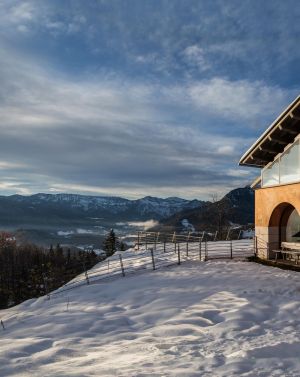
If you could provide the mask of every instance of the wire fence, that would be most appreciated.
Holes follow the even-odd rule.
[[[138,232],[137,237],[137,244],[145,244],[147,248],[148,243],[156,244],[154,243],[171,242],[171,243],[178,242],[193,242],[216,241],[222,241],[237,240],[248,239],[253,239],[255,231],[252,228],[245,231],[241,229],[237,229],[229,228],[227,232],[224,234],[218,231],[212,232],[208,232],[206,231],[200,232],[196,235],[192,232],[184,233],[186,234],[173,232],[174,233],[148,232],[146,231]]]
[[[97,283],[134,274],[158,269],[174,265],[180,265],[187,261],[198,261],[202,262],[214,259],[225,259],[244,258],[253,256],[255,251],[253,240],[208,241],[203,241],[201,237],[195,237],[191,236],[188,238],[177,237],[170,240],[170,235],[166,234],[160,237],[153,233],[151,238],[148,232],[146,241],[142,234],[138,234],[135,251],[130,250],[116,253],[112,256],[101,262],[91,269],[85,272],[52,293],[48,293],[48,298],[54,297],[81,285]]]
[[[240,242],[235,244],[241,244],[244,242],[245,245],[249,245],[254,237],[250,237],[247,239],[241,239],[241,230],[237,235],[236,239],[230,239],[230,233],[228,232],[225,240],[218,240],[218,232],[216,231],[215,233],[203,232],[201,234],[197,235],[192,234],[191,232],[186,234],[171,233],[149,232],[138,232],[136,243],[138,249],[143,245],[147,250],[150,246],[156,250],[157,245],[163,244],[164,245],[171,244],[175,245],[180,244],[186,244],[186,248],[188,249],[190,244],[194,245],[198,243],[201,249],[201,244],[211,244],[223,246],[230,245],[228,242],[234,242],[238,241]]]
[[[116,279],[122,279],[131,275],[166,268],[170,266],[182,266],[186,261],[202,262],[219,259],[243,259],[255,255],[255,240],[251,239],[247,240],[213,241],[203,241],[202,237],[189,236],[189,238],[181,236],[177,236],[173,238],[168,234],[152,237],[147,233],[147,243],[142,234],[137,235],[136,245],[134,250],[120,251],[99,263],[92,268],[83,272],[74,279],[68,282],[58,289],[52,292],[48,292],[46,296],[49,300],[61,297],[61,299],[68,300],[68,292],[83,285],[96,284]],[[0,326],[4,330],[10,321],[18,318],[18,312],[9,310],[10,315],[1,319]],[[69,302],[67,300],[66,307],[68,311]],[[17,319],[23,322],[23,318]]]
[[[47,293],[47,299],[52,299],[61,297],[61,299],[68,300],[68,292],[80,286],[105,282],[116,279],[122,279],[131,275],[166,268],[170,266],[182,266],[186,261],[203,262],[210,260],[233,259],[243,259],[256,256],[258,252],[265,252],[268,258],[270,258],[270,254],[276,245],[266,241],[264,236],[256,236],[252,239],[240,239],[220,241],[214,240],[211,234],[211,240],[207,240],[204,234],[197,235],[187,234],[144,232],[139,232],[136,237],[135,248],[124,251],[120,251],[100,262],[90,269],[85,271],[55,291]],[[10,315],[0,320],[0,328],[4,330],[8,321],[18,317],[18,312],[10,312]],[[69,302],[67,301],[66,305],[67,311],[69,306]]]

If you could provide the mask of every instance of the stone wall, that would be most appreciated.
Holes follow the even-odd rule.
[[[256,229],[258,256],[263,259],[271,259],[274,257],[274,253],[272,253],[272,249],[276,249],[280,247],[279,241],[280,239],[280,224],[283,213],[287,208],[296,208],[296,209],[300,215],[300,183],[291,184],[273,187],[256,189],[255,194],[255,227]],[[283,221],[281,231],[283,234],[285,231],[285,225]]]

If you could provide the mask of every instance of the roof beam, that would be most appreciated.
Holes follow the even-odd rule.
[[[268,148],[261,146],[259,148],[260,151],[265,152],[272,154],[278,154],[279,152],[280,151]]]
[[[290,112],[289,115],[292,119],[300,120],[300,115],[298,114],[296,114],[292,112]]]
[[[270,162],[274,159],[276,152],[280,154],[287,145],[294,141],[295,137],[300,134],[300,94],[268,128],[257,141],[242,157],[240,161],[240,165],[259,166],[265,166],[264,162]],[[259,156],[263,156],[260,160]]]
[[[270,159],[266,159],[262,157],[253,157],[253,155],[250,156],[251,160],[256,160],[261,161],[265,163],[271,162],[268,160]]]
[[[283,132],[293,135],[298,135],[299,133],[299,131],[288,129],[284,129]]]
[[[278,144],[285,145],[289,142],[279,139],[278,139],[271,135],[269,135],[268,138],[270,141],[275,142]]]
[[[264,163],[269,163],[270,161],[270,160],[265,158],[259,157],[258,160]]]
[[[258,176],[252,183],[250,186],[253,190],[261,181],[261,176]]]

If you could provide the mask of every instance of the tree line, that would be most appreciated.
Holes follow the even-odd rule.
[[[49,249],[31,244],[18,244],[12,236],[4,232],[0,232],[0,309],[6,308],[20,303],[28,299],[38,297],[46,294],[58,288],[72,279],[79,274],[94,266],[94,265],[108,256],[113,255],[119,245],[118,240],[112,229],[102,244],[106,254],[98,256],[93,250],[88,251],[65,249],[58,244],[54,247],[51,245]]]

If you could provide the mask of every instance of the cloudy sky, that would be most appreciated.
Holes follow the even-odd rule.
[[[93,0],[80,1],[62,0],[10,1],[0,0],[0,194],[27,194],[39,192],[68,192],[98,195],[116,195],[133,198],[151,195],[206,199],[214,192],[222,194],[233,188],[247,185],[260,171],[237,167],[241,155],[294,97],[299,94],[300,64],[300,7],[298,1],[256,0],[207,1]]]

